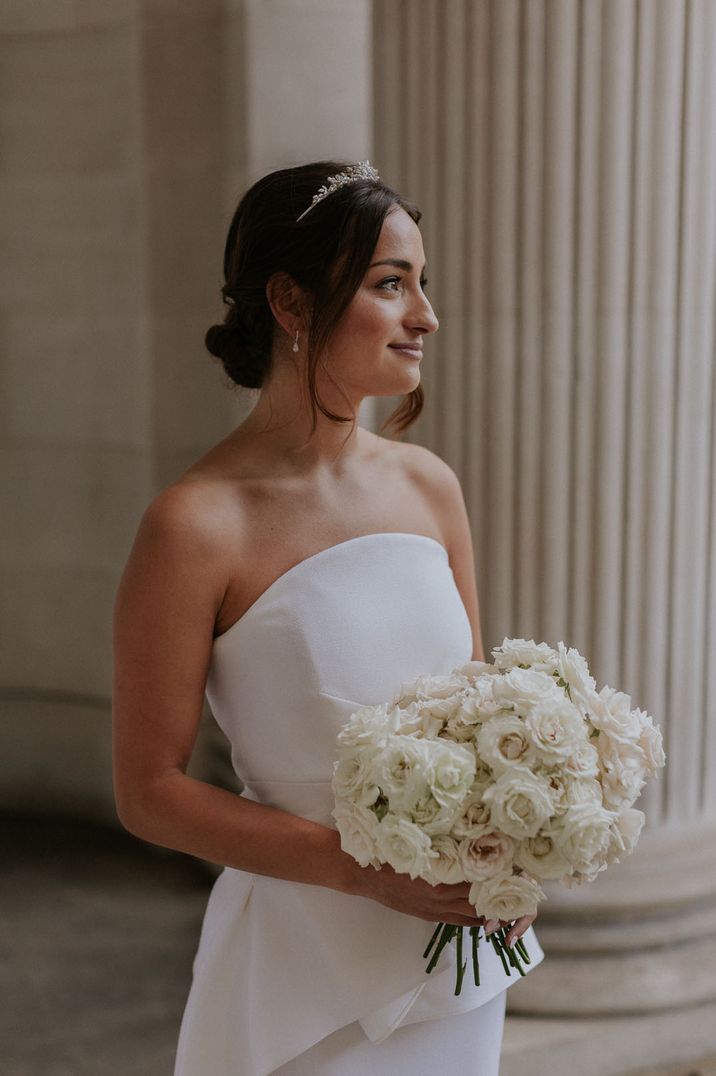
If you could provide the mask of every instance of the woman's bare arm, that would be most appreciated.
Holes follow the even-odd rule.
[[[263,875],[317,885],[368,897],[395,909],[431,921],[471,925],[478,921],[468,900],[469,884],[434,886],[384,868],[362,868],[340,848],[340,835],[332,829],[187,776],[186,770],[198,732],[216,617],[223,598],[227,571],[221,505],[205,504],[205,493],[170,486],[149,506],[142,520],[117,593],[114,612],[113,773],[118,816],[125,827],[140,838],[220,864]]]
[[[144,514],[117,593],[114,610],[113,773],[118,816],[127,829],[143,839],[215,862],[254,872],[348,890],[352,881],[351,858],[341,851],[337,832],[288,813],[251,802],[229,791],[189,777],[186,770],[198,733],[216,616],[225,592],[221,508],[203,503],[206,493],[172,486],[157,497]]]

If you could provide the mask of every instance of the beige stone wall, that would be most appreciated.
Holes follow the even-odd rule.
[[[3,71],[1,197],[6,253],[2,269],[2,459],[9,509],[3,517],[0,677],[3,711],[3,806],[28,807],[69,794],[72,804],[83,799],[87,770],[96,775],[100,804],[107,790],[106,731],[110,667],[110,610],[118,568],[151,485],[149,400],[147,389],[146,275],[142,186],[142,138],[136,75],[139,59],[137,25],[120,5],[80,5],[74,12],[49,4],[5,6],[0,17],[0,66]]]
[[[111,610],[114,592],[142,510],[153,495],[241,419],[253,398],[227,390],[221,371],[203,348],[203,331],[222,313],[219,295],[224,238],[233,209],[244,187],[270,168],[325,155],[366,156],[369,150],[369,11],[367,3],[276,0],[270,4],[213,0],[36,0],[31,4],[7,1],[0,6],[1,133],[0,212],[7,251],[2,267],[0,447],[7,508],[1,521],[0,809],[62,809],[114,819],[110,771]]]

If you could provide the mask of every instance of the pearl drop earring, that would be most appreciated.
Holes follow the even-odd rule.
[[[292,349],[293,352],[298,352],[299,350],[298,340],[299,332],[300,331],[296,330],[296,334]]]

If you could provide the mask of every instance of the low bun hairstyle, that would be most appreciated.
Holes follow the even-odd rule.
[[[273,273],[285,272],[310,295],[312,316],[307,348],[307,382],[315,432],[318,410],[337,423],[353,421],[324,407],[316,388],[316,365],[330,334],[351,301],[369,267],[386,215],[398,205],[418,224],[422,212],[380,180],[361,179],[345,185],[320,202],[298,222],[296,218],[310,205],[314,196],[331,175],[342,172],[354,162],[326,160],[273,171],[259,180],[244,193],[231,220],[224,251],[224,279],[221,294],[227,309],[223,323],[210,326],[204,337],[207,350],[220,360],[229,379],[237,386],[258,390],[266,381],[271,371],[276,322],[266,296],[266,286]],[[424,392],[419,384],[387,419],[380,431],[392,426],[400,434],[420,415]]]

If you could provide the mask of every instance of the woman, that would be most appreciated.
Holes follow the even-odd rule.
[[[426,294],[419,210],[385,185],[370,164],[323,161],[267,174],[244,195],[231,222],[224,256],[226,320],[208,331],[205,341],[235,383],[261,390],[249,418],[156,497],[145,512],[119,588],[115,607],[114,768],[118,815],[132,834],[225,866],[208,902],[177,1054],[175,1076],[251,1076],[429,1072],[437,1064],[459,1063],[461,1073],[497,1073],[508,979],[489,946],[483,946],[481,986],[467,982],[455,998],[452,946],[428,979],[422,952],[438,920],[465,926],[481,923],[467,899],[469,884],[436,885],[383,869],[361,868],[339,845],[330,786],[337,729],[358,706],[382,701],[422,673],[441,673],[483,654],[469,525],[458,478],[443,461],[422,447],[375,435],[357,425],[358,406],[366,396],[406,396],[389,423],[400,433],[421,412],[420,343],[439,326]],[[240,796],[186,776],[206,691],[245,789]],[[509,938],[523,936],[533,918],[513,923]],[[532,968],[543,955],[530,930]]]

